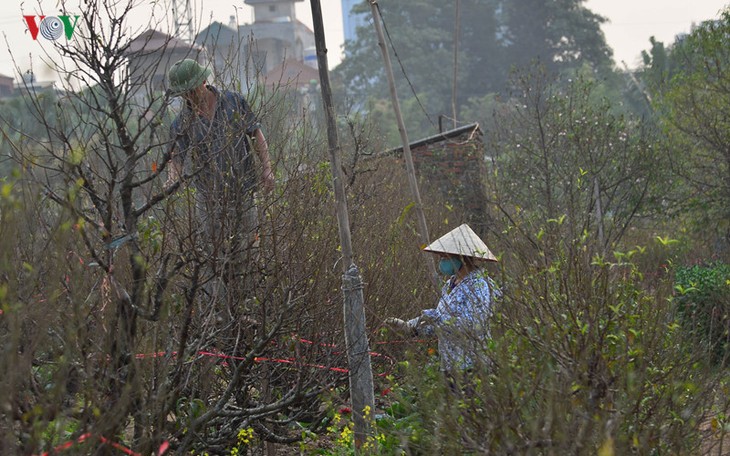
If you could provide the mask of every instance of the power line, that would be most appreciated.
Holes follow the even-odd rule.
[[[378,2],[374,3],[378,9],[378,12],[389,43],[395,58],[398,62],[400,68],[419,106],[425,115],[430,124],[433,126],[436,131],[440,131],[425,108],[417,94],[411,81],[407,74],[403,64],[394,45]]]

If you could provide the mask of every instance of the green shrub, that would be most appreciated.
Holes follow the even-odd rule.
[[[545,250],[547,262],[524,261],[514,256],[503,262],[513,268],[508,275],[496,278],[505,294],[496,306],[491,325],[491,339],[484,339],[483,353],[491,362],[478,365],[463,376],[456,376],[456,388],[442,377],[433,358],[411,352],[410,368],[400,371],[399,386],[393,389],[389,418],[393,425],[378,428],[385,442],[394,442],[394,454],[595,454],[703,454],[709,438],[700,431],[711,422],[722,439],[728,407],[722,373],[709,369],[684,331],[675,312],[671,278],[655,280],[652,287],[645,287],[642,274],[634,263],[644,249],[613,253],[612,257],[593,254],[579,242],[558,243]]]
[[[689,333],[693,340],[707,348],[707,353],[713,363],[727,366],[730,350],[730,264],[718,263],[677,268],[675,276],[675,286],[677,310],[683,326]]]

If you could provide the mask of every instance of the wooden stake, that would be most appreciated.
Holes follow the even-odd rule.
[[[324,110],[327,126],[327,134],[336,205],[336,209],[343,260],[343,281],[345,338],[349,369],[349,378],[354,424],[355,450],[359,451],[370,433],[370,425],[374,412],[374,390],[369,347],[366,329],[362,278],[357,267],[353,262],[352,246],[345,188],[340,158],[340,148],[331,93],[328,69],[327,53],[321,9],[320,0],[312,0],[311,4],[317,57]]]
[[[403,120],[394,80],[391,61],[385,44],[385,40],[382,28],[378,5],[376,0],[370,0],[374,23],[378,39],[378,43],[383,55],[386,73],[388,79],[393,107],[403,146],[404,156],[408,178],[409,186],[414,200],[419,229],[419,234],[423,248],[430,243],[428,229],[418,186],[413,160],[406,129]],[[439,278],[432,255],[427,255],[427,262],[432,282],[438,290],[440,286]]]

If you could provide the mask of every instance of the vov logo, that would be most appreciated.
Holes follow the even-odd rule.
[[[33,40],[37,40],[39,32],[42,37],[48,40],[54,41],[59,39],[65,33],[66,39],[71,39],[75,30],[79,15],[71,16],[67,15],[51,16],[46,16],[24,15],[23,17]]]

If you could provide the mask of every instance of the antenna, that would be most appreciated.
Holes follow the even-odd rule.
[[[174,36],[185,41],[185,42],[192,43],[194,38],[192,16],[190,0],[173,0],[172,5],[174,28]]]

